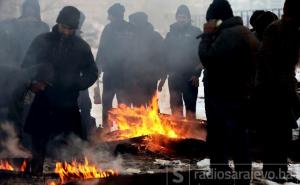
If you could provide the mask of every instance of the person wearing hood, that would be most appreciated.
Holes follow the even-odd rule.
[[[186,108],[186,114],[189,119],[196,119],[196,103],[198,92],[199,79],[202,70],[200,61],[197,55],[197,49],[199,44],[199,40],[197,38],[201,33],[200,29],[196,27],[191,24],[191,15],[189,9],[186,5],[182,5],[178,7],[176,14],[176,22],[170,26],[170,30],[165,39],[164,42],[165,57],[167,65],[166,70],[166,74],[168,74],[168,80],[170,96],[170,103],[172,114],[179,116],[183,116],[183,101]],[[159,85],[160,90],[164,81],[162,80]]]
[[[163,38],[158,32],[154,31],[152,24],[148,22],[148,15],[143,12],[137,12],[129,16],[129,21],[134,27],[134,46],[132,50],[132,58],[129,62],[126,70],[129,75],[129,87],[130,91],[128,94],[132,96],[129,98],[130,104],[132,103],[134,107],[148,106],[151,101],[151,99],[155,94],[157,90],[157,82],[161,79],[162,75],[162,50]]]
[[[34,175],[43,173],[43,165],[47,143],[56,136],[61,135],[67,136],[72,133],[82,137],[82,132],[79,108],[78,107],[78,101],[79,91],[84,90],[91,86],[96,80],[98,76],[98,71],[89,45],[81,38],[75,35],[77,28],[78,30],[80,15],[80,11],[76,8],[72,6],[66,6],[60,12],[56,20],[57,24],[53,27],[51,32],[39,35],[32,43],[21,66],[25,69],[40,64],[49,64],[53,72],[53,77],[46,81],[32,81],[31,90],[36,94],[26,120],[24,131],[32,136],[32,143],[33,147],[32,152],[33,157],[28,167]]]
[[[211,163],[211,168],[217,172],[221,172],[232,173],[228,165],[229,155],[231,153],[235,164],[236,172],[248,174],[250,178],[240,179],[236,179],[237,184],[250,184],[251,172],[251,160],[249,152],[247,121],[250,115],[247,115],[249,109],[250,97],[252,89],[254,85],[255,67],[255,54],[258,47],[258,41],[248,28],[244,26],[241,17],[234,17],[231,6],[227,0],[214,0],[210,5],[207,11],[206,17],[207,21],[204,25],[204,32],[201,36],[202,40],[199,46],[199,56],[205,69],[204,74],[204,79],[205,105],[207,120],[207,140],[209,147],[209,152]],[[231,184],[233,179],[228,180],[222,179],[215,179],[216,184]]]
[[[263,39],[263,35],[266,29],[270,24],[278,19],[277,15],[270,11],[268,11],[258,10],[254,12],[250,19],[250,23],[252,27],[253,27],[251,31],[253,32],[260,41]]]
[[[110,22],[109,24],[105,26],[100,39],[100,43],[97,55],[96,60],[100,73],[103,72],[103,86],[102,103],[103,107],[102,116],[102,129],[101,133],[110,132],[110,126],[108,118],[108,112],[112,107],[113,99],[115,95],[119,104],[128,102],[126,95],[125,97],[126,88],[128,88],[128,85],[125,79],[126,75],[125,66],[129,59],[133,41],[133,28],[131,24],[124,20],[124,14],[125,10],[124,6],[119,3],[114,3],[108,10],[108,18]]]
[[[0,59],[2,64],[11,66],[16,67],[20,67],[21,64],[30,45],[34,38],[41,34],[49,31],[50,29],[46,23],[41,20],[40,10],[40,6],[38,0],[25,0],[22,6],[21,11],[21,15],[19,18],[5,21],[0,24],[0,37],[6,37],[1,39],[1,43],[6,44],[2,47],[2,52],[0,52]]]
[[[295,77],[295,69],[299,62],[300,24],[300,1],[296,0],[285,0],[282,19],[274,22],[266,28],[262,41],[262,46],[258,55],[258,62],[256,90],[257,99],[258,103],[257,108],[259,113],[258,117],[260,118],[261,132],[268,135],[263,138],[264,149],[263,161],[264,165],[263,170],[267,178],[283,183],[290,180],[291,176],[287,173],[288,169],[288,145],[292,138],[292,128],[298,127],[296,122],[300,115],[300,105],[299,98],[296,91],[297,87],[297,81]],[[268,174],[275,174],[269,177]]]

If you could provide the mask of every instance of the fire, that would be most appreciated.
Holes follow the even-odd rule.
[[[21,166],[19,167],[21,168],[17,168],[12,165],[9,161],[5,160],[0,160],[0,170],[11,171],[18,171],[25,172],[26,166],[27,168],[27,164],[26,160],[24,160]]]
[[[143,136],[154,135],[162,135],[166,136],[170,138],[181,138],[174,127],[169,119],[164,119],[159,115],[159,111],[158,100],[157,95],[152,98],[151,105],[147,108],[143,107],[145,106],[131,108],[125,105],[120,105],[120,107],[116,109],[111,110],[109,116],[109,122],[112,123],[114,122],[117,123],[120,133],[117,138],[121,140],[125,139]]]
[[[26,160],[24,160],[20,168],[21,173],[22,172],[25,172],[27,165],[27,164]]]
[[[14,171],[14,167],[7,161],[0,160],[0,170],[10,171]]]
[[[94,165],[89,164],[89,162],[85,157],[85,159],[84,163],[80,163],[75,160],[70,163],[64,162],[65,163],[57,162],[56,165],[55,172],[59,175],[61,183],[65,183],[69,181],[76,180],[82,180],[93,179],[106,178],[112,176],[116,176],[117,172],[116,171],[111,169],[107,170],[103,170],[98,168]]]

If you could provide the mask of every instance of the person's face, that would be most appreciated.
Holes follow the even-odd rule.
[[[70,28],[69,26],[62,24],[58,24],[59,32],[65,37],[69,37],[75,34],[76,29]]]
[[[188,16],[184,14],[178,14],[176,17],[177,24],[178,22],[180,25],[184,25],[188,24],[190,20]]]

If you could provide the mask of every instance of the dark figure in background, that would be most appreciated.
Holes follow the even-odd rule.
[[[126,80],[125,81],[126,72],[124,71],[126,63],[128,63],[130,53],[132,48],[130,45],[133,41],[133,26],[124,20],[124,15],[125,9],[123,5],[117,3],[108,8],[108,18],[110,22],[104,29],[101,36],[99,49],[97,55],[96,62],[98,65],[99,71],[103,72],[103,93],[102,98],[103,108],[102,121],[103,133],[110,130],[110,126],[108,122],[108,111],[112,108],[112,104],[115,94],[119,104],[128,102],[128,97],[125,96]]]
[[[21,69],[18,67],[4,66],[0,65],[0,90],[1,88],[0,95],[0,111],[0,127],[4,124],[11,124],[15,131],[18,137],[22,136],[23,125],[20,124],[20,122],[16,121],[20,115],[18,109],[18,102],[23,102],[24,98],[26,94],[29,90],[31,82],[31,79],[35,79],[41,81],[46,81],[49,77],[47,71],[48,65],[37,65],[25,70]],[[0,128],[0,140],[5,142],[7,136],[7,132],[1,133],[2,129]],[[4,143],[0,143],[0,152],[1,154],[6,147],[2,148]],[[42,71],[43,73],[38,74],[36,73]]]
[[[208,22],[204,24],[204,33],[202,36],[202,40],[199,46],[199,55],[205,69],[204,74],[205,105],[207,120],[207,140],[210,151],[211,168],[216,172],[231,173],[231,170],[228,165],[229,155],[232,155],[235,165],[236,172],[247,175],[251,175],[251,160],[249,151],[247,124],[246,122],[250,115],[248,116],[251,90],[254,86],[255,68],[255,53],[258,48],[258,41],[248,28],[244,26],[241,17],[234,17],[231,6],[227,0],[214,0],[207,10],[206,18]],[[231,184],[233,180],[215,179],[215,184]],[[250,178],[240,179],[235,179],[237,184],[250,184]]]
[[[22,125],[17,122],[13,121],[16,119],[15,116],[18,117],[20,116],[13,113],[15,113],[10,112],[12,107],[15,105],[15,102],[23,101],[25,95],[29,88],[30,84],[30,76],[31,70],[26,71],[16,67],[12,67],[4,65],[3,67],[1,64],[0,69],[0,86],[1,92],[0,97],[0,124],[7,121],[12,121],[18,134],[19,134],[22,129]]]
[[[40,6],[38,0],[25,0],[21,8],[21,15],[19,18],[5,21],[0,24],[0,41],[1,39],[0,48],[0,63],[3,65],[9,66],[13,68],[20,68],[21,64],[30,45],[34,38],[43,33],[49,32],[50,29],[48,25],[41,20],[40,10]],[[18,127],[22,127],[28,114],[31,103],[33,98],[33,94],[28,91],[25,97],[19,97],[19,101],[13,101],[9,109],[8,119],[12,122]],[[26,140],[24,135],[20,132],[18,134],[22,134],[24,145],[28,145],[29,144]]]
[[[255,34],[259,41],[260,39],[260,42],[263,38],[263,35],[266,29],[270,24],[278,19],[277,15],[272,12],[268,11],[258,10],[254,12],[250,19],[250,23],[252,27],[253,27],[251,31]]]
[[[78,99],[79,91],[84,90],[91,86],[96,80],[98,76],[97,68],[89,45],[79,37],[74,34],[79,24],[80,13],[79,10],[71,6],[67,6],[61,10],[56,21],[57,25],[52,28],[52,32],[40,35],[34,40],[29,49],[23,62],[22,67],[27,68],[39,64],[50,64],[48,70],[53,72],[53,76],[47,81],[42,81],[32,82],[31,89],[36,94],[26,121],[24,130],[32,136],[33,152],[33,158],[30,165],[32,173],[39,174],[43,172],[43,165],[45,156],[45,152],[47,144],[53,137],[60,135],[68,135],[72,133],[82,137],[82,132],[80,116],[77,100]]]
[[[38,0],[26,0],[22,6],[22,10],[21,15],[18,19],[8,20],[0,23],[1,50],[0,55],[0,59],[2,64],[16,67],[20,67],[20,66],[31,43],[35,37],[43,33],[49,32],[50,29],[48,25],[41,20],[40,10],[40,6]]]
[[[186,114],[188,118],[192,119],[196,119],[196,104],[198,91],[199,79],[202,70],[199,58],[197,52],[199,41],[197,38],[201,33],[200,29],[192,26],[191,21],[191,15],[189,10],[187,6],[183,5],[178,7],[176,14],[176,22],[170,26],[170,32],[166,35],[164,46],[166,58],[167,66],[168,81],[170,94],[170,102],[172,114],[183,116],[183,100],[186,108]],[[160,87],[163,83],[163,80],[160,84]]]
[[[264,170],[266,177],[281,182],[285,182],[289,176],[287,173],[288,168],[287,164],[288,144],[291,140],[292,132],[292,128],[296,126],[296,121],[299,116],[299,99],[297,95],[296,89],[295,68],[299,59],[299,48],[300,34],[299,30],[300,24],[300,1],[296,0],[286,0],[284,6],[284,14],[281,20],[275,22],[270,25],[265,32],[262,42],[262,47],[259,53],[258,69],[256,91],[256,99],[258,104],[257,108],[259,113],[260,123],[262,127],[262,132],[267,135],[264,139],[264,156],[263,160],[264,164]]]
[[[94,129],[95,131],[96,127],[96,122],[95,118],[91,116],[92,103],[90,98],[88,89],[85,90],[80,92],[78,99],[78,106],[80,110],[81,120],[83,132],[83,138],[86,139],[90,139],[90,137]],[[83,24],[85,20],[85,16],[81,11],[80,16],[79,25],[77,31],[76,29],[76,34],[78,37],[82,37],[81,36],[82,31],[81,31]]]
[[[134,25],[134,46],[132,49],[132,58],[126,70],[130,75],[129,79],[130,83],[129,87],[131,96],[130,101],[135,107],[143,106],[147,106],[151,102],[151,98],[155,95],[157,88],[157,83],[162,77],[163,68],[162,67],[162,52],[163,38],[158,32],[154,31],[153,25],[148,22],[148,16],[143,12],[138,12],[129,16],[129,22]]]

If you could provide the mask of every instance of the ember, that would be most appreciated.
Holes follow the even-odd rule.
[[[24,172],[27,166],[27,163],[25,159],[22,164],[19,168],[14,167],[14,166],[13,164],[6,160],[0,160],[0,170],[9,171],[17,171]]]
[[[84,163],[80,163],[75,160],[70,163],[64,162],[65,163],[57,162],[56,165],[55,172],[59,175],[61,183],[63,184],[70,181],[77,180],[97,179],[110,177],[112,176],[116,176],[118,173],[114,170],[110,169],[105,171],[101,169],[98,168],[94,165],[89,164],[89,162],[85,157],[85,161]]]

